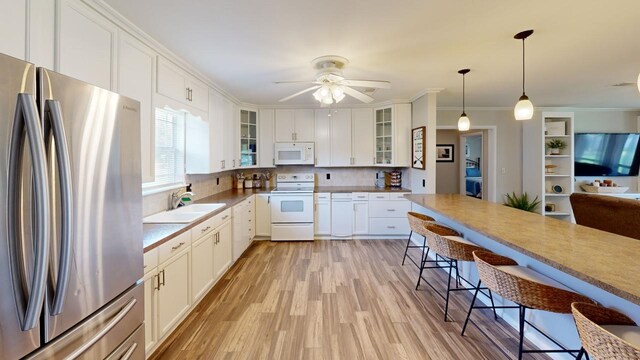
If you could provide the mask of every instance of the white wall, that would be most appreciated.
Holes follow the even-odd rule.
[[[454,162],[436,162],[436,193],[441,194],[456,194],[460,192],[459,186],[460,182],[460,151],[464,152],[464,149],[460,145],[460,132],[457,130],[436,130],[436,144],[454,144]]]
[[[436,109],[437,101],[437,93],[427,93],[412,102],[412,128],[426,126],[426,133],[425,170],[413,169],[409,169],[410,184],[413,193],[436,193],[436,168],[435,155],[436,133],[436,125],[437,113]]]

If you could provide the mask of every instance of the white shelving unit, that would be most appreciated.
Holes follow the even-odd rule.
[[[543,215],[566,221],[573,221],[569,197],[573,191],[574,185],[574,114],[570,112],[544,112],[536,119],[523,123],[523,191],[528,193],[530,197],[538,197],[541,201],[538,212]],[[566,147],[557,155],[548,154],[546,143],[554,139],[560,139],[566,143]],[[553,122],[564,122],[564,135],[550,135],[546,132],[547,124]],[[545,165],[555,165],[556,167],[547,172]],[[561,187],[562,191],[556,192],[557,184]]]

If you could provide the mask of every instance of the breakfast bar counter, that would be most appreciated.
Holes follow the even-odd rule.
[[[466,228],[541,262],[610,293],[636,304],[640,306],[640,240],[634,239],[586,227],[493,203],[455,194],[436,194],[434,195],[404,195],[412,202]]]

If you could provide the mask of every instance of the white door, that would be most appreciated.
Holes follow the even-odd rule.
[[[184,251],[183,253],[174,257],[166,262],[160,269],[159,273],[161,286],[158,292],[158,338],[164,337],[189,309],[191,302],[191,296],[189,289],[190,251]]]
[[[207,293],[214,280],[214,233],[210,233],[192,244],[191,279],[191,283],[192,303],[194,303]]]
[[[314,233],[317,235],[331,235],[331,205],[330,201],[323,201],[321,202],[317,202],[315,205]]]
[[[331,165],[344,167],[352,165],[352,157],[351,151],[352,145],[351,110],[345,109],[339,110],[329,110],[331,115],[330,119],[331,127],[330,144],[331,142]]]
[[[286,109],[275,109],[275,142],[290,142],[294,141],[294,110]]]
[[[64,0],[60,2],[60,20],[57,24],[59,30],[57,55],[59,53],[59,72],[72,77],[109,90],[114,89],[113,84],[115,68],[111,65],[115,62],[114,52],[117,29],[114,25],[80,2]]]
[[[228,221],[220,226],[217,231],[217,236],[214,251],[213,265],[214,271],[214,277],[216,280],[220,278],[231,265],[232,261],[232,245],[233,241],[232,234],[232,225],[231,221]]]
[[[26,21],[27,16],[26,14],[27,0],[13,0],[2,2],[2,12],[0,12],[0,34],[4,34],[0,38],[0,52],[26,61]]]
[[[329,116],[328,118],[329,110],[316,110],[315,115],[315,166],[322,167],[331,166],[331,121]]]
[[[257,194],[256,199],[255,227],[257,236],[271,236],[271,219],[270,194]]]
[[[359,202],[353,201],[353,233],[360,235],[369,234],[369,223],[368,202]]]
[[[203,83],[197,79],[189,78],[187,86],[190,90],[189,97],[189,103],[196,108],[202,110],[206,112],[208,111],[208,87]]]
[[[158,339],[157,336],[157,287],[158,285],[157,270],[146,273],[143,279],[144,283],[144,307],[145,345],[145,352],[149,354],[151,350],[156,344]]]
[[[151,49],[136,39],[122,32],[119,39],[118,60],[118,93],[140,101],[141,154],[142,182],[153,182],[155,175],[155,119],[153,101],[156,53]]]
[[[374,166],[374,126],[373,109],[352,109],[352,123],[351,132],[352,140],[351,144],[352,146],[351,150],[353,161],[352,166]]]
[[[275,167],[274,140],[274,127],[275,115],[274,110],[260,110],[258,118],[258,160],[260,168],[268,168]]]
[[[296,109],[294,115],[294,137],[296,142],[314,142],[314,110],[310,109]]]
[[[353,216],[354,214],[352,201],[338,201],[332,200],[331,205],[331,233],[332,237],[343,238],[350,238],[353,234]]]

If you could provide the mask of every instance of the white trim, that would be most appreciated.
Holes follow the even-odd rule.
[[[437,93],[436,94],[446,89],[444,88],[427,88],[420,91],[413,96],[409,99],[410,102],[414,102],[415,101],[421,97],[427,94],[433,93]]]
[[[566,111],[570,112],[583,111],[640,111],[640,108],[597,108],[565,107],[560,106],[556,107],[535,107],[536,112],[541,111]],[[472,107],[466,106],[466,110],[483,111],[495,111],[497,110],[512,111],[514,107]],[[453,107],[448,107],[444,106],[442,107],[438,107],[438,110],[450,111],[461,111],[463,108],[455,106]]]
[[[144,183],[146,184],[142,184],[142,197],[146,196],[164,192],[173,190],[185,187],[188,184],[184,183],[162,184],[148,183]]]

